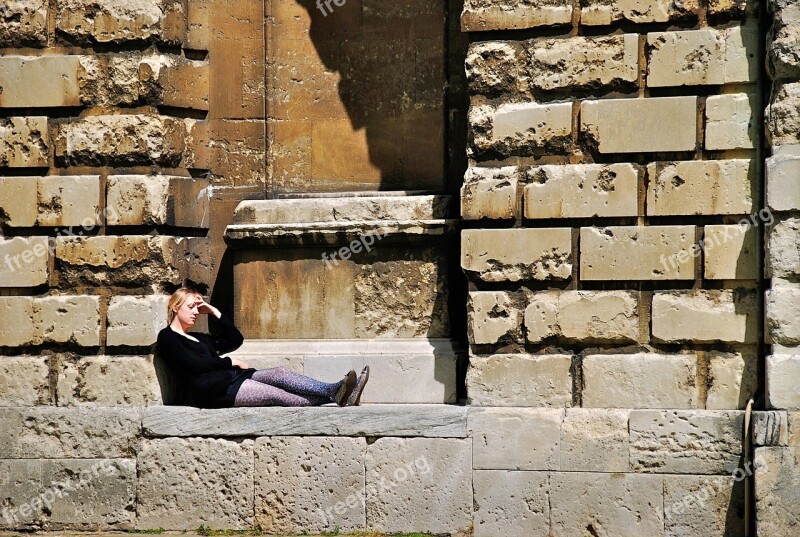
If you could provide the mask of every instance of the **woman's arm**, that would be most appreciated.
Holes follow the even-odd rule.
[[[219,310],[205,302],[198,307],[198,313],[207,313],[214,316],[218,321],[218,323],[222,330],[222,335],[217,335],[209,334],[209,340],[216,351],[220,354],[231,352],[239,348],[244,343],[244,337],[236,327],[231,319],[226,316],[223,316]]]

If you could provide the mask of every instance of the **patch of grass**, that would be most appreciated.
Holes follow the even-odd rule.
[[[264,535],[259,529],[247,530],[214,530],[202,524],[196,531],[197,534],[206,537],[221,537],[244,536],[257,536]]]
[[[159,528],[155,529],[132,530],[131,530],[126,533],[137,534],[158,535],[163,534],[166,530],[163,528]]]

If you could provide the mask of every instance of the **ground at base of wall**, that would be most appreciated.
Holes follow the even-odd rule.
[[[144,535],[158,535],[188,537],[221,537],[244,536],[293,537],[303,536],[308,537],[330,537],[334,536],[351,537],[468,537],[467,533],[436,535],[425,533],[397,533],[389,534],[368,531],[348,532],[341,533],[337,532],[328,532],[320,534],[301,533],[287,534],[268,534],[257,531],[214,530],[201,527],[196,531],[167,531],[159,529],[124,532],[77,532],[73,531],[67,532],[40,532],[32,533],[0,532],[0,537],[129,537]]]

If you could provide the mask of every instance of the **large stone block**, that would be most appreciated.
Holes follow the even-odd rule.
[[[535,535],[548,535],[550,526],[549,485],[549,475],[545,472],[511,471],[501,470],[478,470],[473,472],[474,507],[473,520],[473,533],[475,537],[494,537],[501,535],[508,537],[529,537]]]
[[[175,28],[183,16],[183,9],[180,3],[169,0],[146,0],[142,1],[116,0],[98,5],[88,0],[58,0],[58,10],[56,20],[56,28],[62,38],[79,43],[118,43],[130,41],[154,41],[178,44],[183,37]]]
[[[31,344],[36,336],[33,318],[34,313],[33,304],[33,298],[21,296],[17,297],[0,297],[0,315],[4,321],[0,326],[0,346],[5,347],[12,347]]]
[[[758,386],[758,361],[756,353],[751,349],[739,352],[731,352],[711,351],[708,355],[708,383],[706,409],[715,410],[745,409],[750,398],[755,396]]]
[[[31,227],[35,225],[39,214],[38,187],[38,180],[34,177],[0,177],[0,222],[10,227]]]
[[[543,407],[567,407],[572,405],[572,355],[499,354],[485,357],[471,356],[467,377],[467,392],[472,406],[520,406]]]
[[[164,295],[153,295],[149,296],[113,296],[110,300],[108,309],[107,346],[145,346],[152,345],[156,341],[158,332],[167,325],[167,304],[170,296]]]
[[[365,455],[367,444],[364,438],[306,437],[268,437],[255,440],[255,524],[263,531],[270,533],[287,533],[362,530],[366,525],[366,482]]]
[[[3,140],[3,145],[0,149],[0,167],[45,167],[49,166],[50,145],[47,118],[42,116],[33,116],[31,117],[9,117],[0,119],[0,139]]]
[[[560,460],[560,469],[581,472],[627,472],[629,468],[629,445],[628,422],[629,410],[596,409],[586,408],[572,408],[566,410],[566,415],[562,426]]]
[[[42,177],[26,176],[0,178],[0,215],[4,215],[6,224],[11,227],[56,226],[81,226],[88,230],[102,220],[99,214],[100,190],[100,176],[46,176]],[[76,234],[81,231],[68,228],[63,232]]]
[[[472,526],[472,440],[466,439],[380,438],[368,446],[366,452],[366,481],[367,499],[366,503],[367,529],[388,533],[418,531],[433,533],[456,533]]]
[[[638,173],[635,166],[628,164],[614,164],[606,165],[580,164],[563,166],[547,165],[530,168],[527,172],[529,184],[525,185],[524,194],[525,203],[524,217],[533,219],[636,216],[638,212]]]
[[[745,14],[753,14],[757,12],[760,0],[709,0],[708,7],[708,15],[713,18],[720,17],[730,18],[739,17]]]
[[[800,227],[800,218],[783,218],[768,229],[768,250],[766,270],[768,277],[781,278],[796,278],[800,273]]]
[[[492,152],[503,155],[529,155],[551,146],[567,143],[572,131],[572,103],[543,104],[531,103],[507,103],[499,106],[483,105],[470,107],[469,120],[471,135],[471,152],[478,153]]]
[[[750,149],[757,147],[759,137],[760,127],[756,120],[760,102],[758,94],[742,94],[711,95],[706,102],[706,112],[705,149],[712,150]]]
[[[775,146],[797,144],[800,140],[800,82],[781,84],[777,83],[772,93],[771,101],[766,110],[765,119],[768,145]]]
[[[494,219],[511,219],[517,216],[517,194],[519,174],[518,168],[513,166],[498,168],[480,168],[472,167],[467,170],[464,183],[461,189],[461,217],[467,220],[474,220],[483,218]]]
[[[691,254],[695,241],[695,226],[629,226],[631,227],[581,228],[580,232],[581,254],[581,278],[585,280],[689,280],[694,279],[694,260]]]
[[[47,237],[14,237],[12,238],[0,238],[0,257],[3,261],[0,265],[0,287],[34,287],[48,283],[49,277],[49,242]]]
[[[8,55],[0,58],[0,87],[4,88],[0,96],[0,108],[48,107],[79,106],[80,102],[78,80],[79,56],[53,56],[33,57]]]
[[[677,476],[665,475],[664,480],[664,509],[665,537],[704,537],[710,535],[724,535],[730,537],[743,537],[745,533],[744,510],[744,483],[729,476],[697,476],[691,475]]]
[[[48,357],[40,356],[27,356],[9,357],[4,356],[0,361],[0,407],[14,407],[44,405],[50,403],[50,395]]]
[[[766,324],[767,338],[769,343],[792,346],[800,345],[800,312],[796,306],[800,301],[800,288],[788,287],[774,287],[766,292]]]
[[[800,518],[797,514],[797,507],[800,503],[800,448],[762,447],[756,449],[756,460],[760,463],[755,472],[755,506],[757,534],[761,536],[778,537],[792,537],[800,533]]]
[[[589,355],[583,359],[584,384],[582,394],[582,406],[593,408],[696,408],[698,404],[697,371],[696,354],[678,354],[672,355],[639,353],[635,354]]]
[[[699,7],[699,0],[581,0],[581,15],[580,24],[588,26],[608,25],[620,21],[627,21],[637,23],[648,23],[665,22],[688,19],[696,19]]]
[[[696,148],[697,97],[659,97],[643,99],[609,99],[594,101],[589,100],[581,102],[581,134],[603,154],[616,153],[658,152],[675,151],[692,151]]]
[[[469,89],[473,93],[491,96],[517,93],[524,83],[519,76],[521,53],[521,48],[519,44],[511,42],[488,41],[470,44],[465,62],[465,67]]]
[[[704,228],[705,267],[704,274],[706,279],[713,280],[755,280],[758,276],[758,244],[757,229],[749,225],[738,224],[740,225],[711,225]]]
[[[0,9],[0,47],[19,47],[32,46],[37,47],[46,46],[48,39],[47,31],[49,2],[45,0],[7,0]]]
[[[525,470],[558,470],[560,466],[561,432],[565,409],[526,408],[470,408],[468,414],[468,428],[474,440],[473,469]]]
[[[767,206],[774,211],[795,211],[800,210],[800,156],[786,155],[778,155],[766,159],[767,175]]]
[[[630,415],[629,423],[630,439],[630,462],[633,470],[639,472],[677,473],[684,474],[730,474],[738,467],[742,454],[742,442],[744,413],[736,411],[674,410],[633,410]]]
[[[504,281],[567,279],[571,276],[572,269],[571,242],[571,231],[568,227],[554,229],[512,229],[463,230],[462,238],[461,267],[469,273],[475,273],[480,279],[491,282]]]
[[[500,291],[478,291],[469,293],[468,311],[469,321],[468,327],[470,342],[474,344],[492,344],[504,341],[519,341],[521,337],[521,307],[509,293]]]
[[[19,296],[21,297],[0,297],[0,311],[5,322],[0,327],[0,346],[40,345],[44,343],[72,343],[84,346],[95,346],[100,344],[99,315],[99,297],[91,296],[54,296],[39,298]]]
[[[109,212],[108,225],[169,225],[181,227],[206,228],[210,225],[209,201],[211,196],[211,189],[208,180],[189,177],[167,176],[113,175],[108,177],[107,188],[107,205]]]
[[[159,71],[155,78],[160,90],[160,102],[167,106],[205,111],[209,110],[209,78],[210,70],[208,61],[179,60],[173,65]],[[143,79],[148,80],[146,69]]]
[[[36,499],[42,492],[42,482],[44,461],[37,459],[18,459],[14,460],[0,460],[0,499],[4,508],[0,512],[0,528],[16,530],[40,527],[44,518],[41,508],[34,510],[30,505],[31,500]]]
[[[758,339],[758,316],[756,296],[754,292],[743,289],[736,290],[709,290],[656,292],[653,298],[652,311],[652,335],[656,341],[673,343],[690,341],[700,343],[720,342],[741,343],[756,343]]]
[[[573,10],[572,3],[568,0],[526,0],[522,2],[499,4],[491,0],[466,0],[461,18],[461,31],[475,31],[521,29],[542,26],[565,25],[571,23]]]
[[[145,406],[161,404],[161,390],[151,356],[83,356],[78,358],[68,359],[62,358],[59,363],[57,385],[57,400],[59,406],[79,406],[83,405],[112,406],[120,405],[131,406]]]
[[[236,441],[197,438],[189,439],[170,438],[144,441],[138,454],[137,516],[137,529],[165,528],[175,530],[185,530],[196,529],[200,524],[211,528],[248,529],[253,527],[254,501],[254,460],[252,440]]]
[[[800,394],[797,389],[797,382],[800,377],[800,355],[774,354],[766,357],[766,394],[769,407],[777,409],[800,410]]]

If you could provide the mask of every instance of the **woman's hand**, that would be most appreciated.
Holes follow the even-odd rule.
[[[248,369],[250,368],[249,364],[241,360],[232,358],[231,360],[232,364],[234,367],[238,367],[242,369]]]
[[[197,306],[199,314],[212,314],[217,318],[221,317],[221,313],[218,309],[204,301]]]

